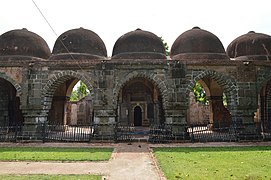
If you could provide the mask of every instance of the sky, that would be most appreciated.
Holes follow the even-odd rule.
[[[230,42],[239,36],[251,31],[253,31],[271,35],[271,0],[170,0],[1,0],[0,13],[0,34],[15,29],[20,29],[25,28],[41,36],[48,44],[52,51],[56,38],[67,30],[83,27],[93,31],[99,35],[106,45],[108,56],[111,56],[113,47],[118,38],[124,34],[139,28],[143,30],[149,31],[164,39],[170,47],[180,34],[196,26],[211,32],[217,36],[221,41],[226,49]],[[38,7],[42,13],[39,12]]]

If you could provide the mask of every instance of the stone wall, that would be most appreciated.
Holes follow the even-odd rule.
[[[271,79],[269,73],[271,69],[269,65],[258,63],[251,64],[248,68],[241,62],[235,61],[227,62],[209,62],[208,67],[206,64],[195,61],[157,60],[143,60],[84,60],[76,62],[72,60],[58,61],[42,60],[17,61],[17,63],[8,61],[0,62],[0,67],[6,67],[0,69],[0,78],[7,80],[16,90],[15,96],[20,99],[20,109],[24,116],[24,123],[34,127],[27,130],[34,131],[38,123],[47,121],[49,112],[52,107],[52,103],[55,91],[62,84],[74,79],[81,80],[86,84],[91,92],[90,97],[92,106],[88,106],[87,104],[79,105],[77,109],[85,109],[86,115],[79,110],[77,112],[77,121],[72,117],[67,121],[71,124],[88,124],[92,118],[96,123],[116,123],[117,119],[118,100],[121,91],[125,84],[135,78],[139,77],[148,80],[157,87],[161,94],[161,100],[164,113],[165,123],[174,125],[184,125],[188,122],[203,122],[207,121],[208,110],[200,107],[194,103],[191,104],[189,109],[189,94],[196,82],[207,77],[214,80],[224,91],[228,99],[228,109],[232,117],[232,123],[254,124],[254,114],[258,108],[258,97],[260,90],[267,81]],[[5,113],[1,113],[2,122],[4,122]],[[90,110],[94,110],[94,118],[89,116],[93,112]],[[0,93],[6,93],[3,89]],[[178,129],[179,132],[185,129]],[[246,71],[251,69],[251,73]]]
[[[207,105],[197,102],[196,102],[194,94],[191,91],[189,94],[190,103],[189,101],[188,117],[187,120],[188,124],[192,124],[199,125],[197,124],[206,125],[209,123],[210,123],[210,107],[207,103]]]
[[[88,98],[90,97],[86,97],[78,101],[72,102],[68,102],[67,105],[67,124],[70,125],[89,125],[91,124],[93,119],[92,114],[92,103],[91,99]]]

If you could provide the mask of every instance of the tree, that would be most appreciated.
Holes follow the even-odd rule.
[[[87,88],[86,84],[81,81],[80,80],[80,85],[78,86],[76,90],[73,90],[70,98],[70,101],[78,101],[85,97],[90,93],[88,89]]]
[[[166,41],[165,43],[165,40],[161,37],[160,37],[162,41],[166,52],[166,56],[169,56],[170,55],[169,46],[168,45]]]
[[[78,99],[78,94],[76,90],[73,90],[70,97],[70,101],[75,102],[73,101],[78,101],[79,97]]]
[[[193,90],[195,97],[196,102],[201,102],[199,103],[207,104],[208,100],[207,102],[206,94],[204,90],[204,89],[199,82],[196,82],[195,87],[194,85]]]

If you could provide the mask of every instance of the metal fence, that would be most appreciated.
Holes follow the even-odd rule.
[[[232,127],[215,128],[210,124],[199,124],[177,125],[153,124],[146,128],[139,128],[132,125],[120,125],[119,123],[113,124],[94,124],[85,126],[55,125],[50,125],[44,123],[37,125],[35,132],[27,133],[26,132],[23,125],[17,126],[4,126],[0,127],[0,142],[18,142],[38,140],[44,142],[122,142],[145,141],[152,143],[190,142],[211,142],[216,141],[220,142],[225,141],[271,141],[271,131],[263,131],[260,124],[253,124],[249,127],[255,127],[248,131],[248,128],[243,125]]]
[[[115,129],[115,141],[118,142],[131,142],[135,140],[135,137],[133,136],[135,132],[135,129],[133,125],[122,125],[118,123],[117,122]]]
[[[42,136],[41,136],[43,141],[46,142],[53,142],[57,141],[68,142],[88,142],[91,140],[94,130],[93,126],[78,126],[58,125],[42,125]]]
[[[0,126],[0,142],[16,142],[19,137],[20,137],[21,133],[22,126]]]
[[[149,141],[149,142],[154,143],[167,143],[171,142],[174,138],[174,134],[172,132],[172,126],[168,125],[155,125],[155,124],[150,126]]]
[[[205,125],[203,124],[194,124],[187,127],[187,131],[189,135],[191,142],[203,142],[222,141],[220,142],[229,141],[237,141],[236,131],[230,127],[214,128],[213,128],[212,124]]]

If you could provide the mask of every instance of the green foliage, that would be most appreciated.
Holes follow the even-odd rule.
[[[227,106],[227,95],[226,97],[225,93],[223,93],[223,104],[226,108]]]
[[[271,167],[271,146],[256,146],[254,147],[214,147],[200,148],[202,147],[194,148],[196,147],[190,148],[186,147],[182,148],[154,148],[154,154],[158,161],[159,165],[163,171],[167,179],[210,179],[270,179],[271,175],[270,167]]]
[[[80,80],[80,85],[78,86],[76,90],[73,90],[70,98],[70,101],[77,101],[85,97],[90,93],[88,89],[87,88],[86,84],[81,81]]]
[[[166,56],[169,56],[170,54],[169,47],[167,43],[168,42],[164,42],[166,41],[161,37],[160,37],[162,41],[165,48],[166,54]]]
[[[78,94],[76,90],[73,90],[71,96],[70,97],[70,101],[78,101],[79,97],[78,98]]]
[[[1,147],[0,150],[0,160],[5,161],[100,161],[109,160],[111,156],[113,149],[111,148],[66,148],[38,147]]]
[[[200,83],[196,82],[195,87],[194,85],[193,90],[196,102],[201,102],[199,103],[207,104],[208,102],[206,96],[206,94],[203,87],[202,87]]]

